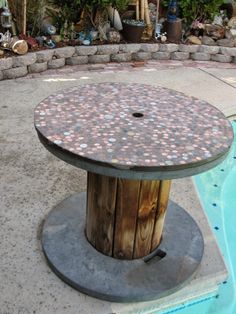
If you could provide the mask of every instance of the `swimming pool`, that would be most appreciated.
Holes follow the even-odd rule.
[[[214,294],[198,300],[184,304],[175,308],[169,309],[157,314],[171,314],[175,313],[182,314],[236,314],[236,121],[232,121],[235,136],[233,144],[229,154],[225,160],[218,166],[204,173],[194,177],[195,186],[201,203],[208,218],[209,223],[215,235],[229,272],[229,277],[219,288],[219,292],[216,298]]]
[[[201,203],[208,217],[209,222],[216,237],[229,272],[228,280],[219,288],[219,297],[212,304],[207,314],[236,314],[236,252],[235,248],[236,232],[236,160],[236,136],[235,136],[231,150],[225,161],[213,169],[207,172],[197,176],[194,179]],[[236,135],[236,120],[232,122],[234,133]]]

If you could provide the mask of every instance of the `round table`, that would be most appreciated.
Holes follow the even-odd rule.
[[[40,140],[49,151],[66,162],[88,171],[87,192],[72,196],[58,204],[47,217],[42,233],[43,250],[50,266],[63,280],[77,289],[92,296],[112,301],[140,301],[154,299],[174,292],[191,279],[200,264],[203,253],[204,243],[200,229],[195,222],[184,209],[169,200],[171,179],[189,176],[205,171],[217,165],[226,157],[233,139],[233,131],[230,123],[220,111],[206,102],[166,88],[140,84],[103,83],[76,86],[50,96],[41,102],[35,109],[35,126]]]

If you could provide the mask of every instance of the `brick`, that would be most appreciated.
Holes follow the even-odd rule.
[[[75,47],[61,47],[63,48],[59,48],[55,49],[54,55],[58,58],[68,58],[72,56],[75,52]]]
[[[31,65],[28,66],[29,73],[39,73],[47,70],[47,62],[42,62],[44,63],[35,63]]]
[[[235,58],[236,54],[236,48],[222,47],[220,47],[220,53],[228,56],[234,56]]]
[[[76,53],[80,56],[86,56],[95,55],[97,51],[97,46],[76,46],[75,49],[76,49]]]
[[[158,60],[169,60],[170,58],[170,52],[155,52],[153,53],[152,54],[152,58]]]
[[[110,62],[110,55],[92,55],[88,57],[89,61],[89,63],[105,63]]]
[[[0,70],[4,70],[8,69],[12,67],[13,62],[12,58],[1,58],[0,61]]]
[[[211,54],[200,52],[195,52],[197,53],[192,53],[191,56],[192,59],[198,61],[209,61],[211,56],[209,55]]]
[[[131,61],[132,58],[132,54],[130,53],[121,53],[117,54],[112,54],[111,57],[111,61],[116,62],[126,62]]]
[[[176,60],[185,60],[189,59],[190,55],[190,53],[188,52],[174,52],[172,53],[171,54],[171,59]]]
[[[50,60],[48,63],[48,69],[55,69],[63,67],[65,64],[65,58],[62,58],[58,59]]]
[[[134,53],[138,52],[141,48],[141,45],[139,44],[121,44],[120,47],[120,51],[126,53]]]
[[[20,77],[22,77],[28,74],[27,67],[25,66],[21,67],[18,67],[5,70],[3,70],[3,78],[6,79],[12,79]]]
[[[147,52],[157,52],[159,49],[159,44],[157,43],[153,43],[155,44],[141,44],[141,48],[140,51]]]
[[[179,45],[175,44],[160,44],[159,51],[162,52],[173,52],[178,51]]]
[[[232,57],[230,56],[220,54],[216,54],[211,56],[211,60],[214,61],[225,63],[230,63],[232,61]]]
[[[100,55],[104,55],[115,54],[119,52],[119,45],[99,45],[101,46],[97,46],[97,54]]]
[[[65,61],[67,65],[73,65],[71,66],[75,65],[86,64],[88,63],[88,56],[74,56],[72,57],[66,58],[66,61]]]
[[[218,53],[220,48],[217,46],[213,46],[201,45],[199,49],[199,52],[212,54],[216,54]]]
[[[28,53],[26,54],[21,56],[13,57],[13,67],[20,67],[27,66],[36,62],[37,58],[35,53]]]
[[[54,50],[50,49],[46,50],[44,50],[42,51],[36,52],[37,62],[41,63],[50,61],[54,55]]]
[[[200,46],[198,45],[192,45],[180,44],[178,50],[180,52],[187,52],[191,53],[198,52]]]
[[[136,61],[140,61],[149,60],[153,57],[152,56],[151,52],[136,52],[138,53],[133,53],[132,55],[132,59]]]

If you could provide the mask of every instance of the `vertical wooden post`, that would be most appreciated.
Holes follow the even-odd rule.
[[[140,19],[139,8],[139,0],[136,0],[136,20],[139,20]]]
[[[139,180],[119,179],[100,175],[92,173],[88,173],[87,204],[86,231],[86,235],[89,242],[99,251],[106,255],[121,259],[130,259],[141,258],[152,252],[160,243],[164,224],[164,220],[169,196],[170,184],[169,180],[162,181],[154,180]]]
[[[27,0],[23,0],[23,19],[22,24],[23,24],[22,28],[22,32],[25,36],[26,35],[26,31],[27,15]]]

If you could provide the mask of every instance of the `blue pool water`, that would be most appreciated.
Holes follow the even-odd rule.
[[[211,170],[195,177],[196,187],[203,207],[208,217],[209,222],[215,234],[229,272],[229,279],[219,288],[219,296],[212,304],[207,314],[236,314],[236,233],[236,136],[235,137],[233,145],[229,154],[225,161],[218,166]],[[235,135],[236,135],[236,120],[232,124]]]
[[[219,292],[217,296],[213,295],[174,308],[161,312],[165,314],[236,314],[236,121],[232,121],[235,136],[233,145],[227,158],[219,165],[213,169],[202,174],[195,176],[194,179],[195,185],[202,205],[208,218],[209,223],[215,235],[229,272],[229,276],[226,282],[222,283],[219,288]]]

